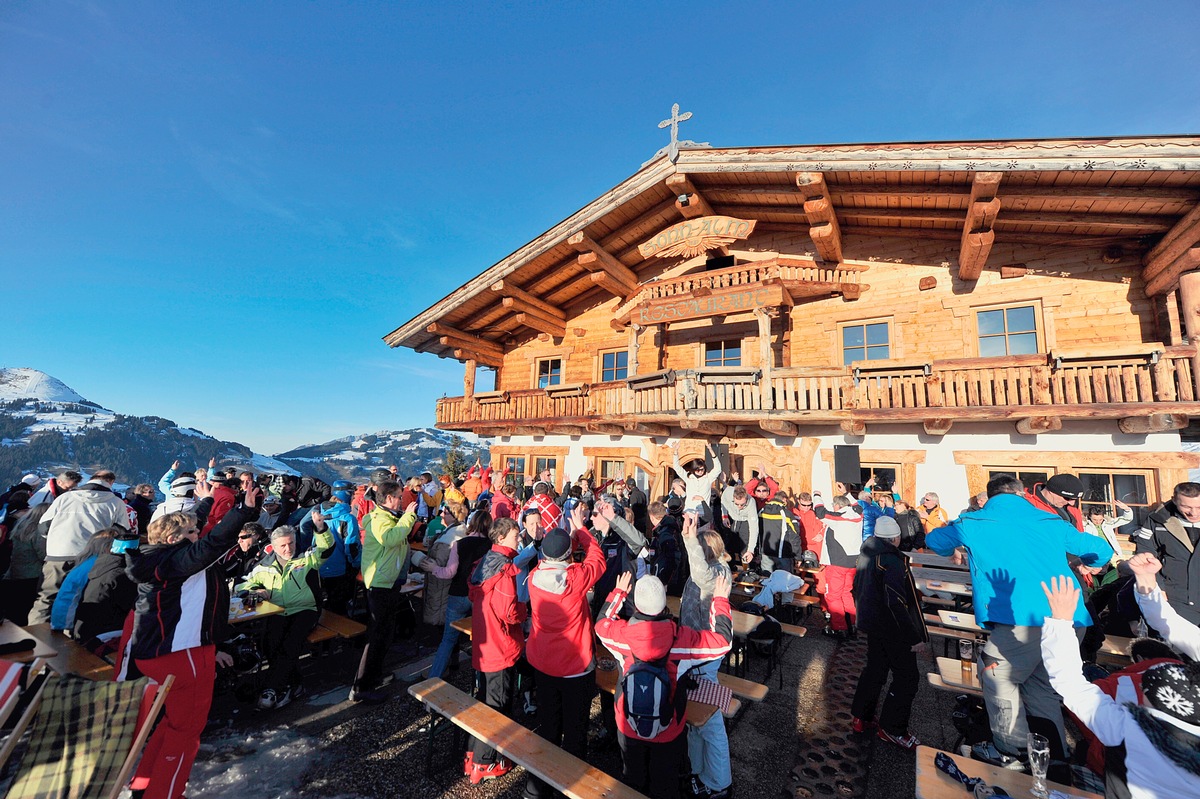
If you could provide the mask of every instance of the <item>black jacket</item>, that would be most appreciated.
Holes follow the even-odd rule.
[[[223,569],[209,569],[235,544],[237,535],[243,525],[258,518],[260,508],[236,504],[205,537],[195,542],[185,540],[174,544],[153,545],[126,553],[126,574],[139,585],[131,647],[132,658],[149,659],[195,647],[218,643],[223,639],[228,619],[228,589]]]
[[[799,524],[781,501],[773,499],[763,505],[760,511],[759,526],[759,546],[762,553],[773,559],[799,559],[803,549]]]
[[[901,532],[899,548],[902,552],[925,548],[925,532],[924,525],[918,513],[914,509],[901,513],[896,513],[895,518]]]
[[[121,630],[129,611],[133,609],[137,598],[137,585],[125,574],[126,562],[124,556],[107,550],[99,554],[90,572],[76,614],[76,632],[79,639],[85,642],[103,633]]]
[[[907,557],[891,544],[872,536],[863,541],[857,563],[853,589],[859,629],[870,635],[880,635],[898,640],[909,646],[928,641],[928,636],[916,591],[909,569]]]
[[[1163,564],[1158,580],[1172,607],[1191,623],[1200,625],[1200,555],[1196,554],[1200,537],[1200,524],[1193,526],[1186,523],[1178,512],[1173,502],[1168,502],[1151,512],[1144,525],[1133,535],[1137,553],[1148,552],[1154,554]],[[1124,566],[1121,573],[1131,573]]]
[[[680,596],[688,574],[688,563],[683,551],[680,526],[674,518],[667,514],[654,529],[652,534],[653,558],[652,573],[662,581],[669,595]]]

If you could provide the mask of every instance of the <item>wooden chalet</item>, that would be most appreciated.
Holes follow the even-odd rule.
[[[685,458],[702,451],[704,437],[725,446],[733,472],[766,471],[792,490],[830,489],[834,444],[858,444],[865,474],[874,470],[909,499],[933,489],[955,511],[996,472],[1016,472],[1029,481],[1065,470],[1084,477],[1089,501],[1144,506],[1163,499],[1200,459],[1181,450],[1180,432],[1200,410],[1200,275],[1200,197],[1200,137],[1169,137],[731,148],[686,147],[657,157],[628,179],[386,335],[384,342],[464,362],[464,394],[437,402],[436,426],[494,437],[493,462],[506,461],[519,473],[634,475],[656,496],[666,492],[672,442],[682,439]],[[495,390],[476,391],[477,368],[496,370]]]

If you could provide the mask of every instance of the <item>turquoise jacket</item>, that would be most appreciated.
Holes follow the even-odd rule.
[[[969,551],[976,620],[981,624],[999,624],[1040,627],[1046,617],[1051,615],[1048,601],[1041,586],[1044,581],[1048,586],[1052,577],[1066,575],[1078,586],[1078,581],[1067,562],[1067,554],[1077,555],[1085,565],[1101,567],[1114,555],[1108,542],[1093,535],[1080,532],[1059,517],[1036,508],[1020,494],[998,494],[988,500],[984,508],[966,513],[947,525],[926,534],[926,546],[941,555],[950,555],[956,547],[963,546]],[[1076,609],[1073,622],[1076,627],[1091,626],[1091,616],[1081,602]]]

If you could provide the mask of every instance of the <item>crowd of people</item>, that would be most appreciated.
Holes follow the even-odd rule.
[[[400,476],[396,469],[377,469],[363,485],[226,468],[171,465],[157,485],[138,484],[118,496],[112,471],[26,478],[0,496],[0,568],[4,615],[20,624],[48,623],[117,662],[118,678],[175,676],[175,686],[133,781],[134,797],[181,797],[207,719],[217,670],[231,664],[229,605],[269,600],[283,611],[264,620],[263,651],[268,666],[254,701],[263,712],[279,708],[305,694],[298,662],[322,609],[366,618],[368,634],[347,698],[352,702],[383,703],[390,683],[444,676],[458,667],[462,636],[452,623],[470,617],[477,698],[505,714],[518,702],[542,736],[583,758],[598,667],[617,670],[616,692],[600,694],[604,729],[592,745],[619,745],[627,784],[650,795],[723,799],[733,792],[729,745],[722,713],[695,727],[684,723],[688,693],[712,682],[732,642],[730,592],[736,571],[757,572],[764,590],[742,609],[762,615],[773,605],[773,592],[801,587],[800,572],[815,577],[831,638],[867,638],[867,660],[853,702],[853,728],[909,750],[919,744],[908,723],[920,679],[916,658],[929,639],[906,552],[926,551],[969,562],[976,620],[989,631],[978,665],[991,734],[975,755],[1003,767],[1022,768],[1027,734],[1045,734],[1057,765],[1067,761],[1062,704],[1105,745],[1139,755],[1105,770],[1137,796],[1190,795],[1174,789],[1200,776],[1195,664],[1200,616],[1200,484],[1184,483],[1138,526],[1128,506],[1080,508],[1082,484],[1066,473],[1028,488],[1014,477],[998,477],[960,514],[947,513],[933,491],[912,502],[869,480],[861,489],[837,482],[828,501],[818,492],[791,492],[768,474],[730,474],[710,446],[706,457],[679,462],[668,494],[652,500],[634,479],[556,481],[550,471],[525,479],[477,463],[464,474]],[[1176,650],[1138,671],[1142,691],[1131,705],[1105,701],[1085,678],[1081,657],[1094,661],[1097,632],[1132,632],[1142,619]],[[394,675],[384,665],[408,601],[401,589],[413,574],[424,580],[423,633],[439,643],[427,672]],[[463,760],[464,775],[474,784],[503,775],[513,767],[484,741],[473,741]],[[1124,559],[1119,533],[1130,526],[1138,555]],[[526,796],[550,796],[547,786],[530,776]]]

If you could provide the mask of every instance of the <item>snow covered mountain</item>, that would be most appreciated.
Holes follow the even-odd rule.
[[[396,465],[401,475],[412,475],[427,470],[440,472],[448,451],[457,446],[465,461],[472,463],[480,455],[486,463],[488,441],[466,433],[451,433],[431,428],[416,428],[407,430],[380,432],[336,439],[322,444],[305,445],[274,456],[298,471],[316,476],[330,482],[340,479],[364,482],[375,468]]]
[[[222,466],[245,467],[257,472],[285,473],[293,471],[287,464],[254,452],[240,443],[223,441],[160,417],[138,417],[120,414],[91,402],[54,377],[32,368],[0,368],[0,486],[10,486],[26,473],[35,472],[45,475],[70,468],[86,473],[102,467],[113,469],[121,483],[155,482],[175,458],[189,466],[205,464],[214,456]]]

